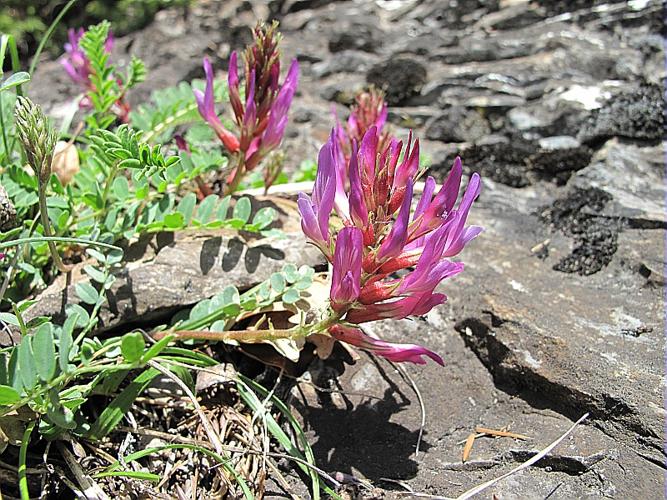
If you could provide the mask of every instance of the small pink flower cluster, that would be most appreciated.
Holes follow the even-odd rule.
[[[72,28],[68,30],[68,42],[64,44],[66,55],[61,59],[61,63],[67,73],[73,81],[86,88],[90,87],[90,63],[84,52],[79,46],[79,42],[85,33],[83,27],[76,30]],[[114,41],[113,34],[110,32],[105,43],[105,52],[111,53]]]
[[[237,53],[233,51],[230,57],[228,77],[229,98],[238,131],[236,135],[225,128],[216,114],[214,105],[213,70],[209,60],[204,58],[204,68],[206,76],[206,92],[194,90],[200,114],[214,130],[226,149],[233,154],[238,154],[238,162],[228,181],[231,185],[233,191],[245,172],[253,170],[269,153],[280,145],[288,119],[288,112],[298,84],[299,68],[298,62],[294,59],[291,64],[283,84],[279,86],[280,64],[278,45],[280,37],[275,23],[270,26],[258,25],[254,31],[254,44],[247,48],[245,55],[245,103],[241,100]],[[265,185],[270,185],[276,178],[265,178]]]
[[[350,114],[344,126],[338,121],[335,113],[336,124],[334,128],[334,132],[338,145],[338,153],[344,155],[344,161],[338,162],[344,164],[349,161],[353,144],[354,143],[360,144],[365,134],[371,126],[375,126],[380,136],[380,147],[384,146],[389,135],[383,129],[387,119],[388,112],[388,108],[382,92],[374,88],[372,88],[367,91],[360,92],[355,98],[355,103],[350,108]]]
[[[459,204],[455,209],[462,175],[461,160],[457,158],[446,180],[436,193],[436,181],[429,176],[413,212],[412,205],[414,183],[419,171],[419,141],[409,138],[406,148],[396,138],[388,138],[383,147],[377,126],[373,125],[364,134],[359,147],[354,139],[348,161],[340,152],[340,142],[335,131],[319,152],[317,176],[311,198],[301,192],[298,202],[304,232],[310,241],[319,247],[333,267],[330,301],[333,314],[340,320],[329,328],[329,334],[338,340],[371,350],[391,360],[424,363],[423,356],[427,356],[442,364],[442,358],[423,347],[411,344],[392,344],[364,334],[357,325],[370,321],[423,315],[446,300],[445,294],[435,293],[435,288],[445,279],[463,271],[463,264],[449,259],[460,253],[466,244],[482,231],[481,227],[465,225],[468,213],[481,188],[479,174],[473,174]],[[337,233],[330,230],[330,214],[335,210],[344,225]],[[393,274],[401,271],[400,278]]]
[[[85,31],[82,27],[77,30],[71,29],[68,30],[68,42],[64,44],[65,54],[60,61],[66,72],[72,80],[86,91],[91,90],[92,86],[90,79],[91,71],[90,62],[85,53],[78,44],[85,33]],[[124,124],[129,122],[130,105],[123,99],[120,99],[114,106],[113,111]],[[110,31],[105,43],[105,52],[111,53],[114,42],[113,34]],[[88,109],[92,108],[92,103],[88,97],[84,96],[79,103],[80,108],[84,109]]]

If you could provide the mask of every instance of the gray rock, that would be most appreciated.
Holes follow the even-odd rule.
[[[397,106],[405,103],[411,98],[417,95],[426,82],[427,74],[426,67],[421,63],[413,59],[403,58],[399,57],[390,59],[372,66],[366,76],[367,82],[385,90],[387,103]]]
[[[465,253],[466,270],[453,286],[446,287],[452,302],[453,313],[458,317],[457,330],[491,372],[497,385],[533,397],[533,402],[575,419],[587,410],[605,433],[656,463],[664,462],[662,447],[663,398],[662,389],[664,344],[661,289],[646,289],[646,278],[628,265],[626,259],[642,262],[654,260],[653,253],[665,236],[664,230],[629,230],[619,233],[619,249],[606,270],[587,277],[554,272],[552,266],[568,249],[567,243],[557,239],[552,239],[550,255],[544,260],[537,259],[530,250],[536,243],[550,236],[530,217],[511,210],[491,216],[483,209],[477,210],[475,218],[481,222],[493,219],[486,232]],[[627,252],[634,240],[636,245],[631,254]]]
[[[126,323],[149,325],[165,321],[178,310],[218,293],[231,283],[243,290],[261,282],[288,263],[304,264],[314,266],[322,264],[321,253],[306,242],[301,232],[286,234],[286,238],[274,239],[248,239],[232,231],[218,231],[183,233],[165,233],[143,238],[126,250],[127,261],[115,274],[117,279],[108,294],[108,303],[99,311],[102,324],[100,332]],[[65,304],[80,303],[75,292],[76,283],[88,280],[80,264],[74,272],[72,282],[67,284],[63,275],[38,296],[38,302],[25,313],[27,318],[50,314],[57,320],[63,319]]]
[[[612,196],[613,200],[603,214],[628,219],[638,225],[667,225],[665,207],[664,160],[662,146],[642,147],[624,143],[616,139],[611,139],[595,155],[591,165],[577,173],[572,180],[572,185],[578,187],[592,186],[602,190]]]
[[[616,136],[657,142],[662,140],[664,132],[664,115],[665,103],[661,88],[657,85],[645,85],[632,92],[624,92],[612,98],[600,110],[595,110],[580,132],[579,139],[583,142],[593,142]]]
[[[474,142],[488,134],[490,130],[488,123],[481,114],[474,109],[470,109],[458,106],[454,106],[446,110],[445,113],[437,117],[428,124],[425,135],[428,139],[446,142]]]
[[[367,52],[375,52],[380,46],[380,37],[375,27],[364,23],[354,23],[336,31],[330,36],[328,47],[331,52],[338,52],[348,50],[357,50]]]
[[[538,141],[540,148],[551,151],[554,150],[571,149],[580,147],[581,145],[577,139],[573,137],[569,136],[554,136],[552,137],[548,137],[542,138]]]
[[[336,53],[324,60],[316,63],[312,65],[311,69],[315,77],[320,78],[326,77],[338,73],[344,73],[363,72],[370,67],[372,63],[377,59],[365,53],[352,50],[346,50],[341,52]]]

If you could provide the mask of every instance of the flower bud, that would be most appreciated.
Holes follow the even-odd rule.
[[[15,113],[16,125],[18,136],[24,148],[29,164],[37,175],[41,185],[46,185],[50,176],[54,149],[57,141],[57,134],[42,111],[41,107],[32,102],[29,98],[19,97],[16,102]]]

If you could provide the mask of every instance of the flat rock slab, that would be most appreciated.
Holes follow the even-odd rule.
[[[617,217],[622,217],[632,220],[638,225],[656,225],[667,226],[667,219],[664,202],[667,192],[664,182],[665,159],[662,145],[647,147],[624,143],[617,139],[611,139],[595,155],[591,164],[577,173],[573,179],[573,184],[582,187],[596,187],[610,194],[614,199],[609,205],[606,214]]]
[[[319,251],[306,243],[302,233],[289,232],[278,238],[255,238],[232,231],[219,230],[202,232],[162,233],[144,238],[126,249],[127,262],[115,274],[117,279],[108,294],[108,302],[100,311],[103,331],[122,325],[149,325],[167,318],[177,310],[185,308],[222,291],[226,286],[233,285],[242,290],[264,281],[288,263],[315,266],[324,264]],[[53,315],[56,321],[63,318],[66,304],[80,303],[75,292],[75,284],[88,279],[81,271],[82,265],[73,270],[71,282],[67,283],[64,276],[59,278],[38,297],[38,302],[27,311],[27,318],[43,315]]]

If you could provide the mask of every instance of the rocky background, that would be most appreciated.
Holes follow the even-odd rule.
[[[386,88],[394,134],[403,137],[414,128],[432,165],[431,174],[442,180],[456,154],[460,154],[467,169],[481,172],[485,186],[471,218],[487,230],[462,254],[468,269],[443,287],[450,301],[421,320],[376,325],[377,332],[393,340],[413,339],[444,355],[446,366],[407,367],[424,397],[427,420],[420,454],[414,454],[421,417],[415,393],[391,366],[366,356],[343,371],[330,361],[313,364],[308,376],[328,393],[303,385],[297,401],[322,469],[370,480],[377,489],[358,488],[363,496],[410,491],[451,497],[507,471],[549,444],[587,411],[590,418],[537,466],[508,478],[491,489],[497,498],[663,498],[665,473],[664,430],[664,245],[666,228],[663,139],[665,66],[662,4],[656,0],[619,2],[491,0],[368,1],[276,0],[269,2],[200,0],[189,10],[161,11],[152,26],[119,41],[114,58],[128,60],[131,52],[148,62],[149,78],[132,97],[136,105],[148,98],[150,91],[203,75],[200,58],[208,54],[220,70],[226,68],[229,51],[248,42],[256,18],[280,19],[285,56],[301,61],[302,77],[287,136],[288,168],[293,170],[303,158],[313,158],[332,127],[331,106],[336,105],[340,117],[356,90],[370,83]],[[74,91],[56,62],[44,62],[33,80],[32,94],[57,116]],[[461,463],[462,442],[478,425],[530,435],[530,440],[479,438],[467,463]]]

